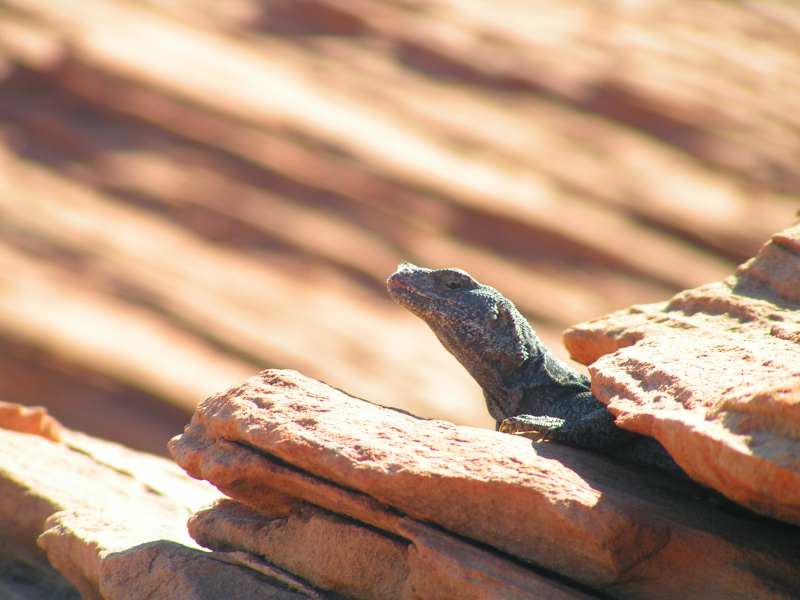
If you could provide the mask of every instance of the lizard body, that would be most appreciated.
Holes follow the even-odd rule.
[[[627,460],[673,472],[681,471],[656,440],[617,428],[612,414],[592,394],[589,379],[554,357],[541,342],[528,322],[511,302],[495,289],[480,283],[463,270],[453,268],[433,270],[403,262],[387,281],[388,292],[395,301],[426,322],[443,345],[467,370],[482,388],[488,410],[500,431],[523,434],[534,439],[547,439],[578,447],[606,452]]]

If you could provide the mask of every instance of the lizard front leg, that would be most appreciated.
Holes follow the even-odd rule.
[[[615,425],[613,416],[604,408],[598,408],[587,415],[578,419],[570,420],[549,416],[538,416],[525,414],[503,419],[498,428],[500,432],[518,435],[537,441],[553,441],[581,448],[605,451],[627,444],[637,439],[636,434],[620,429]]]

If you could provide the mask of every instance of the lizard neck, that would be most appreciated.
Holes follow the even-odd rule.
[[[516,328],[515,335],[504,335],[497,339],[482,339],[477,344],[473,337],[464,330],[454,327],[432,328],[438,339],[469,373],[482,389],[490,414],[498,422],[514,414],[519,402],[515,397],[519,388],[518,383],[523,373],[531,352],[536,352],[535,336],[526,321],[525,328]]]
[[[506,418],[524,413],[523,406],[531,396],[543,399],[555,397],[554,392],[558,390],[558,396],[570,389],[576,392],[591,390],[588,378],[576,371],[553,356],[541,342],[526,320],[524,326],[517,329],[527,358],[512,360],[509,356],[504,360],[482,361],[477,369],[467,369],[481,386],[491,415],[498,423]]]
[[[589,390],[589,382],[588,378],[552,355],[537,339],[538,347],[538,359],[528,361],[521,371],[521,378],[525,383],[527,389],[556,386],[561,387],[577,387]]]
[[[491,350],[480,348],[470,360],[462,363],[482,388],[489,412],[498,423],[506,418],[520,414],[520,407],[528,386],[528,382],[536,378],[534,374],[542,370],[541,364],[547,352],[541,344],[527,320],[514,310],[514,326],[508,334],[505,343],[494,345]]]

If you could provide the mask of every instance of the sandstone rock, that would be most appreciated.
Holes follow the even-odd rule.
[[[405,554],[407,543],[386,533],[298,501],[288,502],[282,494],[271,494],[278,500],[268,513],[262,503],[260,512],[230,500],[224,500],[211,508],[196,514],[189,520],[189,532],[201,545],[218,550],[239,549],[268,558],[273,563],[325,589],[355,598],[398,599],[409,572]],[[269,502],[270,494],[263,501]]]
[[[0,597],[12,599],[50,599],[77,600],[80,596],[78,592],[48,561],[36,544],[36,538],[41,531],[45,517],[59,508],[45,498],[18,492],[7,473],[6,462],[16,463],[15,453],[9,450],[5,435],[7,433],[11,440],[35,440],[35,444],[54,446],[43,433],[61,431],[61,426],[41,409],[31,408],[5,402],[0,404],[0,480]],[[25,435],[12,431],[15,429],[31,435]]]
[[[321,597],[283,589],[251,568],[237,566],[214,555],[170,541],[159,540],[138,546],[122,552],[110,554],[103,562],[103,576],[100,590],[103,598],[121,598],[133,600],[168,599],[229,600],[251,600],[255,598],[268,598],[272,600],[302,600],[310,598],[317,600]]]
[[[0,428],[0,597],[63,598],[101,599],[172,598],[250,598],[272,593],[275,598],[295,599],[308,596],[291,592],[248,569],[217,561],[209,552],[201,551],[186,533],[185,519],[197,508],[219,496],[211,486],[190,479],[171,462],[67,430],[40,411],[5,405],[0,416],[3,426],[20,427],[23,432]],[[40,434],[59,431],[60,444]]]
[[[692,493],[680,484],[610,463],[602,457],[551,444],[534,445],[525,439],[413,416],[365,402],[291,371],[266,371],[242,385],[202,402],[185,432],[169,444],[174,457],[191,475],[209,480],[229,496],[268,515],[275,513],[274,490],[357,520],[416,544],[408,522],[426,521],[508,555],[512,555],[619,597],[664,598],[668,597],[787,598],[800,592],[798,573],[793,558],[800,549],[796,530],[790,527],[732,516],[680,496]]]
[[[63,428],[59,422],[48,414],[46,409],[42,407],[28,407],[17,404],[0,401],[0,428],[38,435],[54,441],[60,441]]]
[[[690,476],[754,511],[800,525],[800,225],[777,234],[731,278],[677,294],[668,302],[635,307],[574,327],[565,333],[564,342],[575,359],[590,365],[594,393],[616,416],[619,426],[655,437]]]
[[[297,503],[289,494],[354,518],[370,527],[395,534],[412,543],[408,553],[412,574],[406,586],[408,592],[420,593],[424,599],[426,590],[440,590],[442,598],[527,598],[531,597],[566,598],[582,597],[579,593],[529,571],[491,552],[486,551],[411,519],[404,518],[368,496],[324,481],[261,455],[245,455],[238,444],[222,441],[216,445],[215,459],[228,474],[240,473],[243,477],[235,484],[239,493],[247,496],[249,505],[257,507],[262,516],[275,513],[276,494],[285,493],[284,505]],[[262,554],[265,550],[256,548],[254,541],[245,539],[234,529],[242,529],[227,522],[226,516],[213,509],[212,519],[220,519],[224,523],[213,529],[207,526],[209,518],[190,520],[190,529],[200,542],[214,548],[231,546]],[[287,559],[284,547],[279,552],[269,556],[270,560],[284,565]],[[259,481],[251,475],[254,471],[261,477]]]
[[[454,537],[408,518],[395,518],[396,531],[403,536],[387,532],[275,492],[260,494],[259,511],[230,500],[224,500],[192,517],[189,523],[189,532],[201,545],[220,550],[236,548],[261,556],[323,588],[358,599],[404,599],[449,598],[469,599],[493,598],[520,599],[536,597],[563,599],[589,598],[585,594],[531,572],[506,559],[458,540]]]

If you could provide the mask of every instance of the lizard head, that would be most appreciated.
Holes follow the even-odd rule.
[[[480,283],[466,272],[457,268],[429,269],[402,262],[386,282],[389,294],[395,301],[426,322],[449,352],[465,367],[484,389],[496,387],[499,379],[506,379],[522,366],[529,355],[534,334],[527,321],[510,301],[492,287]]]

